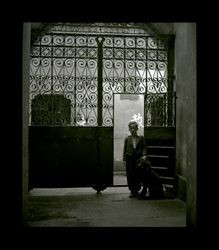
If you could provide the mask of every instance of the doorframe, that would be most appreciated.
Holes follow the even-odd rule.
[[[145,97],[145,93],[113,93],[112,97],[113,95],[113,178],[114,176],[114,158],[115,160],[114,156],[115,158],[114,153],[114,136],[115,128],[114,123],[115,125],[114,121],[115,123],[115,95],[144,95]],[[143,117],[145,114],[145,107],[144,109],[145,103],[145,98],[143,98]],[[127,184],[123,185],[123,184],[114,185],[114,182],[113,185],[115,187],[121,187],[125,186],[126,188]],[[143,136],[144,134],[144,126],[143,128]],[[127,125],[128,127],[128,124]]]

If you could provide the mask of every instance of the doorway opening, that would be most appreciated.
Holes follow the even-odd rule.
[[[144,135],[144,94],[114,94],[114,137],[113,135],[114,141],[114,159],[113,178],[113,182],[114,186],[126,186],[127,184],[126,171],[123,162],[123,153],[124,139],[129,135],[128,124],[130,121],[134,120],[138,123],[139,127],[138,132],[139,135]]]

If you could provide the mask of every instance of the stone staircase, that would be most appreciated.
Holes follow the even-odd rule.
[[[170,140],[148,140],[147,143],[147,147],[148,157],[152,164],[152,168],[160,177],[162,181],[162,183],[165,189],[172,192],[172,193],[176,194],[177,183],[177,179],[175,173],[175,147],[174,143]]]
[[[152,168],[160,177],[165,191],[169,192],[174,195],[178,194],[177,193],[177,177],[175,173],[175,145],[174,140],[166,139],[147,139],[147,149],[148,157],[152,164]],[[114,185],[126,185],[125,169],[122,161],[115,161],[114,164]]]

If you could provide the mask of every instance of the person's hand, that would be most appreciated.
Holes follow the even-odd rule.
[[[146,160],[147,156],[142,156],[142,158],[140,159]]]

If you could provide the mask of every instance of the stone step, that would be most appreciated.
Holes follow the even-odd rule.
[[[173,146],[147,146],[147,148],[156,149],[175,149],[175,147]]]
[[[167,176],[169,177],[165,176],[160,176],[161,179],[170,180],[174,180],[176,178],[172,177]]]
[[[163,170],[168,170],[168,167],[155,166],[151,166],[152,169]]]
[[[168,160],[169,156],[165,155],[147,155],[148,157],[155,158],[167,158]]]

